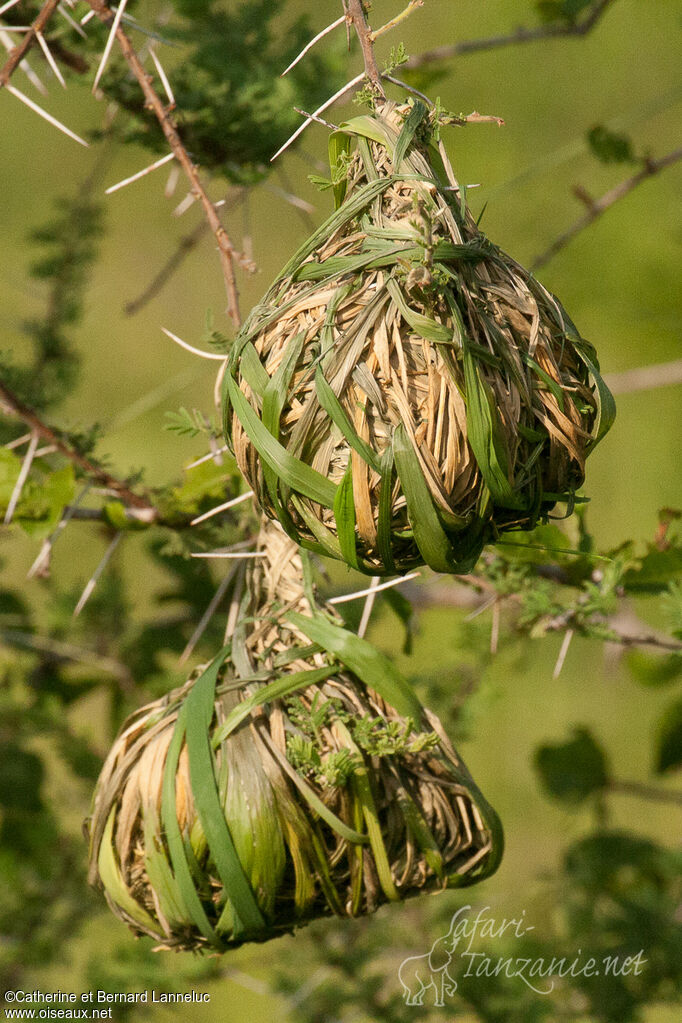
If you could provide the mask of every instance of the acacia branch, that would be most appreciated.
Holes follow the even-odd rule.
[[[636,796],[648,800],[682,805],[682,791],[676,790],[669,790],[636,781],[620,779],[613,779],[608,782],[606,786],[608,792]]]
[[[112,475],[80,452],[56,430],[44,422],[35,411],[19,399],[4,383],[0,381],[0,402],[10,412],[27,424],[39,436],[53,446],[63,455],[84,472],[88,478],[117,494],[122,501],[144,515],[145,521],[154,522],[158,516],[157,510],[147,497],[134,492],[127,484]]]
[[[591,200],[581,189],[579,198],[587,204],[587,212],[563,233],[534,261],[532,269],[535,270],[545,265],[577,235],[588,227],[608,209],[626,196],[645,181],[682,159],[682,146],[658,159],[646,159],[640,171],[620,183],[596,200]]]
[[[213,204],[207,194],[199,176],[198,171],[181,140],[175,123],[168,110],[156,92],[127,34],[119,23],[115,34],[124,58],[142,90],[146,106],[152,110],[171,149],[190,182],[193,194],[200,200],[207,221],[217,241],[228,300],[228,311],[236,326],[240,325],[239,297],[233,261],[240,258],[238,251],[234,248]],[[110,26],[115,16],[102,0],[88,0],[89,5],[103,23]]]
[[[412,56],[404,66],[408,69],[417,69],[427,64],[473,53],[513,45],[529,43],[549,38],[584,37],[593,29],[609,7],[616,0],[597,0],[587,15],[581,21],[565,23],[555,23],[531,27],[520,27],[511,33],[497,36],[468,40],[435,48],[424,53]]]
[[[20,43],[10,51],[8,59],[0,70],[0,88],[6,86],[14,72],[36,40],[38,33],[42,34],[46,26],[57,9],[60,0],[46,0],[28,32],[25,33]]]
[[[381,81],[381,77],[375,58],[372,32],[365,15],[365,10],[362,0],[344,0],[349,19],[353,25],[361,47],[365,72],[375,92],[384,101],[386,97]]]

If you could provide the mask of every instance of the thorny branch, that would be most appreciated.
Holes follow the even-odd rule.
[[[191,159],[180,138],[175,122],[155,90],[126,32],[118,25],[116,35],[122,54],[143,92],[146,106],[153,111],[170,147],[190,182],[193,194],[200,200],[208,223],[217,241],[228,299],[228,311],[236,326],[240,325],[239,295],[233,262],[242,260],[241,256],[233,246],[213,204],[207,194],[201,181],[197,168]],[[89,5],[104,24],[111,26],[115,16],[103,0],[88,0]]]
[[[502,48],[511,45],[523,44],[551,38],[572,37],[583,37],[591,31],[615,0],[597,0],[587,15],[581,21],[565,23],[553,23],[529,28],[521,27],[508,34],[464,41],[439,47],[411,57],[404,66],[408,69],[417,69],[431,63],[486,50]]]
[[[658,159],[647,159],[640,170],[628,179],[622,181],[595,201],[580,190],[579,197],[587,206],[587,212],[562,234],[539,256],[535,259],[532,269],[535,270],[545,265],[577,235],[597,220],[606,210],[625,197],[642,183],[682,159],[682,146]]]
[[[0,70],[0,88],[7,85],[12,75],[29,50],[37,40],[39,35],[43,33],[46,26],[57,9],[60,0],[46,0],[30,29],[23,37],[20,43],[11,51],[7,60]]]
[[[4,383],[0,380],[0,405],[5,407],[9,412],[24,421],[39,436],[46,441],[77,466],[92,480],[117,494],[126,504],[135,509],[142,521],[154,522],[158,516],[157,510],[146,497],[132,491],[128,485],[115,477],[85,456],[63,438],[55,429],[44,422],[35,411],[21,401]]]
[[[371,85],[378,96],[382,99],[386,99],[374,52],[372,31],[366,19],[364,6],[362,0],[344,0],[344,5],[352,22],[361,46],[365,71]]]

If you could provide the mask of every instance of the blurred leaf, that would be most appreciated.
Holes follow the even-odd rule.
[[[656,687],[668,685],[677,681],[682,674],[682,654],[671,654],[667,656],[656,656],[647,654],[639,650],[633,650],[628,655],[627,660],[628,666],[633,676],[637,681],[646,686]]]
[[[577,804],[581,802],[594,792],[604,788],[608,783],[609,775],[607,758],[601,746],[594,738],[589,730],[583,727],[577,727],[573,729],[574,738],[563,744],[545,745],[538,748],[535,754],[535,768],[539,773],[544,787],[551,796],[568,803]]]
[[[0,806],[6,809],[20,809],[26,812],[35,813],[41,810],[42,806],[40,791],[44,773],[40,758],[34,754],[27,752],[12,742],[0,746]]]
[[[634,163],[636,159],[630,138],[625,135],[616,133],[601,125],[596,125],[587,132],[587,139],[591,152],[603,163]]]
[[[659,724],[656,746],[655,761],[655,768],[658,773],[662,773],[678,768],[682,765],[682,697],[667,707]]]
[[[649,545],[647,553],[640,559],[638,567],[628,569],[623,576],[623,583],[627,590],[654,593],[661,592],[667,589],[670,583],[680,578],[682,571],[682,545],[676,541],[664,550],[660,550],[653,545]]]
[[[32,479],[25,485],[16,513],[16,520],[29,535],[39,538],[48,535],[55,527],[60,520],[65,507],[73,500],[75,492],[75,477],[73,465],[67,464],[62,468],[48,475],[40,484]]]

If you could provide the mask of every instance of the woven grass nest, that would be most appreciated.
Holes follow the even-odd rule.
[[[262,545],[267,554],[251,573],[239,623],[230,645],[183,686],[130,716],[115,741],[98,781],[90,822],[90,882],[102,888],[113,911],[137,933],[153,936],[163,948],[221,951],[248,940],[265,941],[321,915],[358,916],[418,893],[473,883],[495,870],[503,848],[498,818],[481,795],[435,717],[420,705],[407,684],[369,644],[341,628],[330,611],[311,604],[302,587],[300,558],[292,542],[271,525]]]
[[[356,117],[330,136],[330,162],[337,209],[292,257],[246,322],[232,348],[223,384],[225,433],[266,514],[277,519],[295,541],[374,575],[401,572],[424,562],[440,572],[468,572],[484,546],[505,530],[533,528],[559,501],[570,502],[584,480],[586,457],[611,424],[615,406],[600,376],[594,348],[582,338],[559,302],[531,274],[479,232],[441,146],[429,141],[433,115],[419,101],[410,107],[386,106],[374,116]]]

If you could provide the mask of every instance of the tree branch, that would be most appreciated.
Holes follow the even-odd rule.
[[[0,402],[13,414],[29,425],[36,434],[53,446],[62,454],[85,473],[88,478],[114,492],[127,504],[141,513],[144,520],[150,522],[156,521],[158,517],[157,510],[147,497],[134,492],[128,485],[112,475],[78,451],[74,446],[66,441],[54,428],[43,422],[36,412],[20,400],[4,383],[0,381]]]
[[[682,791],[668,790],[636,781],[615,779],[607,783],[607,790],[614,793],[632,795],[649,800],[679,804],[682,805]]]
[[[375,92],[384,101],[386,97],[383,87],[374,52],[372,31],[366,19],[364,5],[362,0],[345,0],[345,6],[360,43],[366,75]]]
[[[20,43],[10,51],[8,59],[0,70],[0,88],[7,85],[12,75],[36,40],[38,33],[42,34],[46,26],[57,9],[60,0],[47,0],[29,29],[23,37]]]
[[[678,384],[682,384],[682,358],[665,363],[652,364],[617,373],[607,374],[604,379],[613,394],[621,394],[630,393]]]
[[[463,41],[459,43],[438,47],[430,51],[412,56],[404,66],[408,69],[417,69],[427,64],[486,50],[502,48],[511,45],[523,44],[551,38],[574,37],[584,37],[593,29],[609,7],[616,0],[597,0],[586,17],[579,22],[555,23],[533,27],[521,27],[510,34]]]
[[[646,160],[641,170],[629,178],[620,183],[596,200],[591,200],[582,192],[580,198],[588,204],[587,212],[562,234],[539,256],[535,260],[532,267],[533,271],[543,267],[577,235],[597,220],[606,210],[625,197],[642,183],[682,159],[682,146],[660,158]]]
[[[190,182],[193,194],[200,200],[207,221],[217,241],[228,300],[228,311],[236,326],[240,325],[239,297],[233,261],[240,258],[238,251],[234,248],[213,204],[205,191],[197,170],[182,142],[175,123],[154,88],[131,42],[123,28],[119,25],[116,30],[116,37],[125,60],[142,90],[146,104],[153,112],[171,149]],[[89,5],[104,24],[111,25],[115,16],[102,0],[88,0]]]

